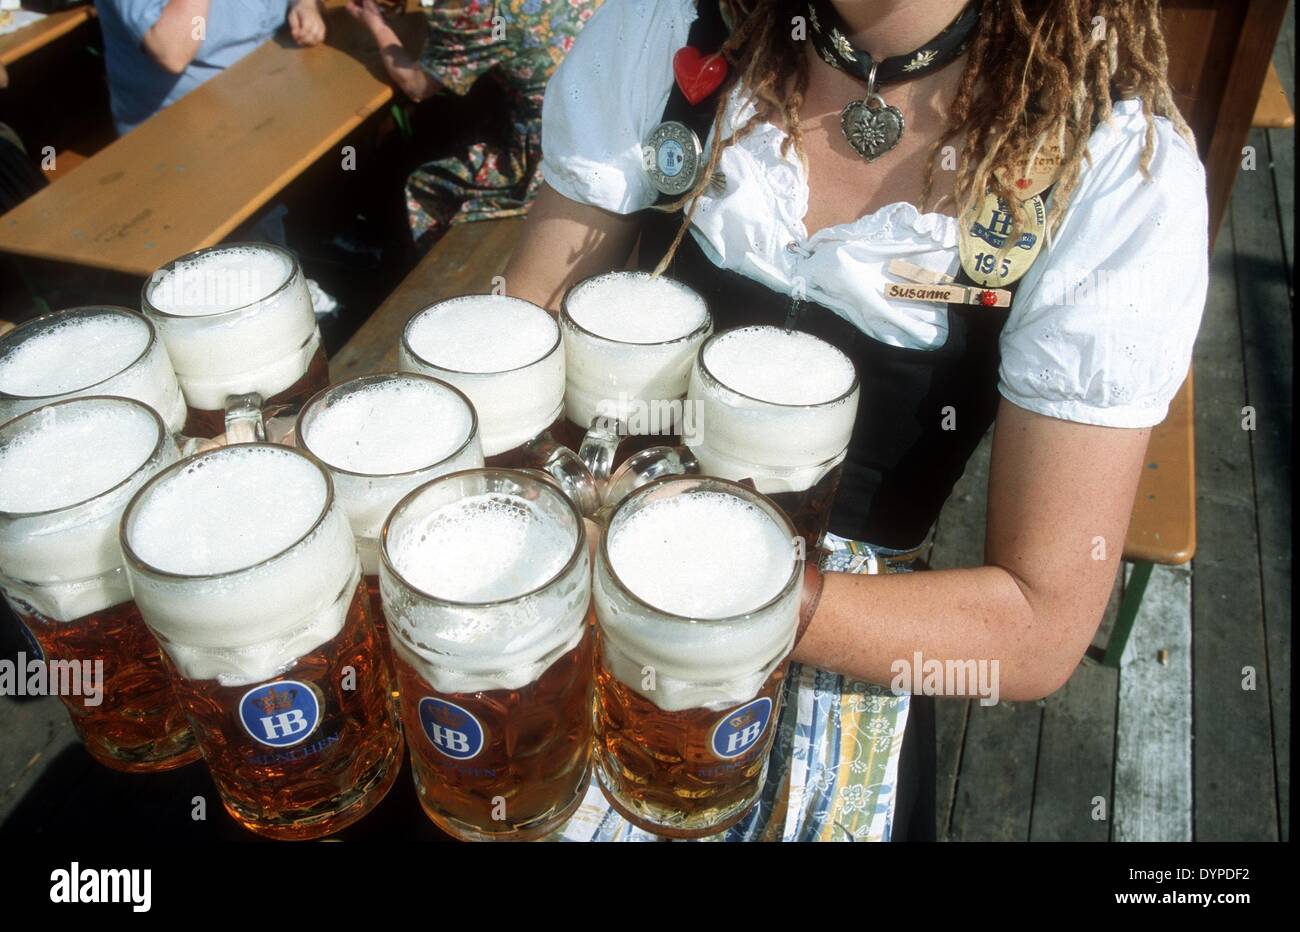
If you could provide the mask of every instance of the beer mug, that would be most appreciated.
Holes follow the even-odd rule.
[[[294,255],[272,244],[253,243],[214,246],[180,257],[154,273],[143,287],[142,308],[158,329],[175,368],[189,410],[185,432],[194,437],[214,437],[225,432],[233,441],[266,440],[266,420],[273,417],[291,418],[311,395],[329,383],[325,354],[305,278]]]
[[[34,318],[0,337],[0,424],[35,408],[65,398],[92,395],[124,396],[138,400],[158,411],[169,433],[180,434],[186,421],[186,406],[169,357],[152,322],[137,312],[114,306],[89,306],[64,310]]]
[[[798,626],[803,573],[793,526],[777,506],[737,483],[706,477],[669,477],[650,483],[626,498],[615,510],[599,544],[593,583],[593,603],[598,625],[595,722],[595,765],[599,784],[613,807],[634,824],[656,834],[687,838],[717,833],[741,820],[759,796],[779,715],[783,678]]]
[[[439,475],[483,465],[475,412],[467,397],[451,385],[417,373],[391,373],[363,376],[325,389],[311,398],[298,416],[296,442],[329,468],[337,497],[349,520],[355,536],[374,618],[387,652],[387,640],[378,583],[379,539],[383,523],[399,500],[416,487]]]
[[[384,529],[380,578],[401,692],[402,713],[420,803],[436,825],[464,840],[532,840],[553,831],[576,810],[589,784],[592,720],[592,627],[587,623],[591,580],[583,519],[567,496],[548,478],[514,470],[474,469],[440,477],[410,493],[394,510]]]
[[[836,347],[810,334],[768,326],[751,326],[722,331],[704,342],[692,371],[688,399],[699,411],[699,430],[686,440],[704,474],[737,481],[748,480],[786,512],[808,547],[817,548],[825,534],[857,412],[859,400],[859,382],[852,361]]]
[[[601,506],[598,486],[572,450],[562,445],[553,434],[562,422],[565,386],[565,356],[556,319],[542,308],[518,298],[489,294],[462,296],[439,302],[417,313],[405,325],[399,347],[399,369],[430,375],[457,387],[469,397],[478,415],[481,444],[486,466],[542,469],[558,481],[584,514],[591,515]]]
[[[117,771],[153,772],[171,769],[196,760],[200,754],[167,678],[156,642],[141,620],[124,575],[117,534],[119,520],[130,496],[151,476],[178,458],[177,449],[156,411],[140,402],[126,398],[89,396],[56,402],[22,415],[0,427],[0,587],[30,638],[36,661],[43,662],[51,682],[58,675],[60,696],[90,756]]]
[[[691,289],[666,277],[633,271],[618,271],[595,276],[573,286],[562,300],[560,319],[566,363],[565,411],[566,439],[599,482],[609,478],[613,470],[630,455],[649,446],[670,445],[691,428],[691,413],[684,405],[693,357],[712,330],[712,321],[703,299]]]
[[[401,765],[402,740],[393,716],[389,678],[371,619],[352,530],[335,498],[330,475],[310,457],[292,448],[268,444],[236,444],[184,459],[156,475],[137,492],[122,518],[121,539],[130,584],[145,621],[160,644],[176,690],[228,813],[248,829],[273,838],[304,839],[324,836],[360,819],[386,795]]]

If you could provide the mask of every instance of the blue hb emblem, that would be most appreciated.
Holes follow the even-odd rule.
[[[729,712],[715,724],[711,740],[711,747],[714,755],[722,759],[732,759],[740,756],[754,748],[764,734],[772,712],[772,699],[763,696]]]
[[[439,698],[425,697],[419,702],[419,718],[427,738],[440,753],[455,760],[468,760],[480,753],[484,744],[484,729],[475,716],[464,708]]]
[[[320,722],[321,714],[320,701],[312,687],[299,681],[285,680],[255,687],[244,694],[239,704],[239,716],[244,729],[261,744],[276,748],[290,747],[303,741],[313,733]]]

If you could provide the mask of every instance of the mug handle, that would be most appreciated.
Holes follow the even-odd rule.
[[[599,483],[604,483],[610,478],[617,449],[623,438],[618,422],[599,416],[587,430],[579,446],[578,457],[595,480]]]
[[[612,508],[637,489],[661,477],[695,475],[701,472],[699,461],[687,446],[672,447],[663,445],[646,448],[634,454],[618,468],[604,485],[602,496],[602,506]]]
[[[528,443],[524,448],[537,469],[552,477],[585,517],[592,517],[601,507],[601,496],[598,483],[586,465],[573,451],[554,440],[549,433],[544,433]]]
[[[263,398],[258,392],[227,396],[225,408],[226,441],[231,444],[254,442],[263,442],[267,439],[263,413]]]

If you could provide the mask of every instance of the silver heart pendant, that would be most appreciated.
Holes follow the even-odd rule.
[[[904,118],[899,109],[886,103],[880,95],[876,94],[861,100],[851,102],[842,109],[841,120],[842,131],[846,139],[859,155],[869,161],[873,161],[888,152],[898,144],[904,129]]]

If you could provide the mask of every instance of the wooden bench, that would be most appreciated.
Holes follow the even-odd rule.
[[[329,44],[300,50],[282,32],[223,72],[80,164],[77,169],[0,217],[0,251],[145,276],[177,256],[221,241],[320,157],[341,158],[335,147],[367,118],[388,103],[393,94],[370,36],[343,9],[328,9]]]
[[[1252,127],[1266,129],[1288,129],[1295,126],[1295,116],[1275,66],[1270,62],[1252,120]]]
[[[35,22],[0,37],[0,66],[9,66],[67,34],[91,19],[96,14],[92,5],[87,5],[52,13]]]
[[[447,234],[440,239],[330,362],[331,380],[337,382],[369,373],[396,370],[398,342],[405,324],[417,312],[441,300],[462,294],[490,292],[493,277],[501,274],[521,234],[524,222],[520,217],[500,220],[453,224]]]

